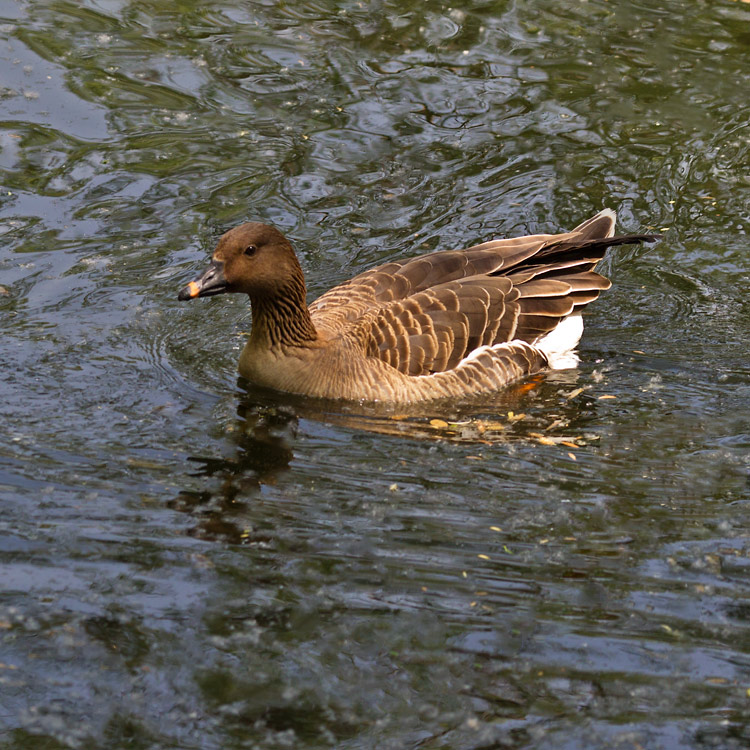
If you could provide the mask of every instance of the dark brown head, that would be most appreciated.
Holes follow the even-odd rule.
[[[224,293],[238,292],[247,294],[254,299],[267,298],[285,294],[290,286],[304,289],[304,281],[298,261],[289,241],[276,228],[260,223],[246,223],[232,229],[222,236],[213,254],[211,263],[205,271],[180,291],[177,299],[184,300]]]

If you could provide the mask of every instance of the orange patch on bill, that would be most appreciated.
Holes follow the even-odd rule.
[[[200,289],[199,285],[196,282],[192,281],[188,285],[189,292],[191,299],[199,295]]]

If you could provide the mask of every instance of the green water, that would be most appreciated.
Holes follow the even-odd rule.
[[[746,343],[750,329],[750,124],[747,85],[750,6],[742,2],[502,2],[290,1],[0,0],[0,746],[1,750],[311,748],[402,750],[741,748],[750,746],[750,372]],[[614,249],[603,265],[614,286],[588,309],[579,369],[540,377],[486,401],[399,419],[252,390],[234,372],[250,319],[246,301],[234,296],[178,304],[178,288],[203,267],[220,232],[247,219],[272,222],[295,242],[313,296],[373,264],[428,250],[461,247],[497,236],[568,229],[607,205],[617,210],[622,231],[663,233],[657,246]]]

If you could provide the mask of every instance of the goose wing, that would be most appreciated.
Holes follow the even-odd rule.
[[[607,209],[568,233],[556,235],[538,235],[487,242],[461,251],[442,251],[378,267],[359,275],[321,296],[310,308],[315,324],[325,326],[328,330],[353,336],[370,355],[409,375],[424,375],[451,370],[478,348],[517,340],[532,344],[554,329],[564,318],[580,310],[610,286],[610,281],[593,270],[609,246],[654,240],[650,235],[613,236],[614,214]]]
[[[340,332],[369,312],[396,301],[404,300],[411,296],[445,283],[467,278],[502,273],[504,269],[514,267],[539,252],[556,235],[536,235],[519,238],[491,241],[464,250],[440,251],[400,261],[390,262],[364,272],[333,288],[314,301],[309,308],[315,324]]]
[[[605,209],[570,232],[556,235],[544,234],[490,241],[463,250],[441,251],[389,263],[368,270],[337,286],[325,293],[310,305],[310,312],[315,323],[333,332],[341,332],[367,312],[391,302],[403,299],[434,286],[472,276],[504,274],[542,256],[545,249],[551,249],[563,243],[584,243],[588,240],[610,238],[614,231],[615,215],[610,209]]]

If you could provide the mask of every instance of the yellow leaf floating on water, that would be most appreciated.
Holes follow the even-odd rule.
[[[564,445],[568,447],[577,448],[581,447],[575,441],[580,439],[580,436],[568,437],[550,437],[537,432],[529,432],[528,436],[535,439],[540,443],[546,445]]]
[[[482,427],[482,431],[490,430],[491,431],[499,431],[505,429],[505,424],[500,422],[494,421],[486,421],[479,423]]]
[[[567,455],[574,461],[577,461],[576,455],[569,451]]]
[[[431,426],[437,429],[444,429],[449,427],[449,424],[443,420],[439,419],[431,419],[429,423]]]
[[[570,400],[570,399],[574,398],[579,395],[585,390],[581,387],[572,391],[566,395],[566,399]]]
[[[545,445],[556,445],[556,441],[552,439],[542,435],[541,435],[536,438],[538,443]]]
[[[616,399],[616,396],[614,395],[603,395],[598,397],[598,400],[615,399]]]
[[[562,419],[556,419],[545,428],[546,432],[552,430],[558,427],[567,425],[567,421]]]
[[[527,416],[523,413],[519,414],[515,414],[513,411],[509,411],[507,415],[508,420],[511,422],[515,422],[523,419]]]
[[[483,554],[479,554],[476,556],[480,559],[485,560],[490,560],[490,557],[487,555]]]

